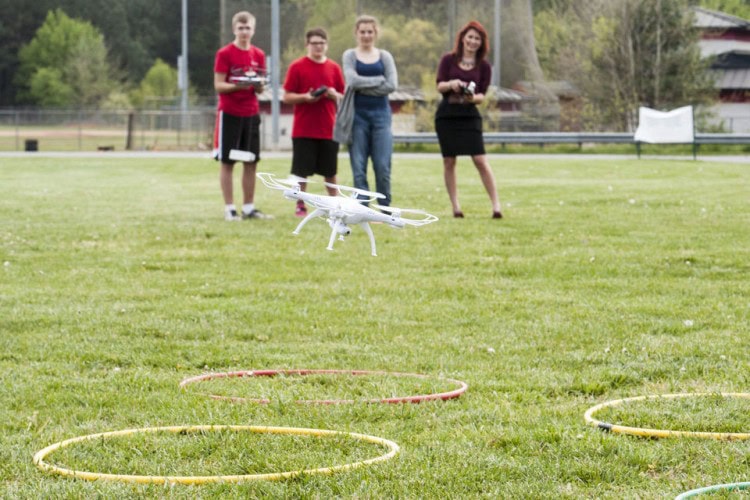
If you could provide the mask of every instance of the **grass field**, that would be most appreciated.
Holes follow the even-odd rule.
[[[169,498],[327,497],[402,498],[668,498],[695,487],[750,480],[748,442],[640,438],[604,433],[585,424],[583,414],[590,406],[613,399],[666,392],[747,392],[750,301],[750,169],[747,165],[687,161],[493,158],[506,218],[495,222],[477,176],[466,159],[460,163],[459,183],[466,220],[451,219],[439,158],[396,158],[393,179],[394,205],[426,209],[442,218],[435,224],[400,231],[374,225],[379,257],[370,257],[367,237],[359,228],[328,252],[328,225],[314,220],[295,238],[293,203],[259,185],[256,202],[276,220],[224,223],[216,167],[211,160],[3,158],[0,179],[0,498],[164,497]],[[305,476],[285,481],[193,486],[137,485],[68,479],[40,472],[31,461],[35,452],[63,439],[120,429],[203,424],[317,428],[373,435],[397,442],[402,452],[391,460],[327,476]],[[364,460],[387,453],[384,447],[348,439],[207,432],[193,435],[142,435],[83,443],[52,453],[46,460],[65,468],[122,474],[187,475],[255,474],[322,467]],[[674,401],[650,401],[600,411],[599,420],[626,425],[733,432],[750,431],[750,401],[713,397]],[[398,371],[431,375],[434,380],[374,376],[355,380],[339,377],[212,380],[180,391],[180,380],[203,373],[262,368],[324,368]],[[420,404],[311,406],[294,403],[299,398],[371,398],[454,389],[444,378],[466,381],[470,389],[458,399]],[[271,405],[233,403],[209,399],[204,393],[272,397]],[[263,160],[261,169],[287,175],[289,160]],[[351,183],[347,161],[342,161],[340,183]]]

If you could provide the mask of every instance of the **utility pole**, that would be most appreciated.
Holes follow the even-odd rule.
[[[188,19],[187,0],[182,0],[182,21],[181,40],[182,52],[178,59],[178,86],[181,91],[181,111],[183,114],[183,120],[188,109],[188,50],[187,31]]]
[[[448,5],[448,15],[449,23],[448,32],[449,36],[448,41],[448,51],[452,50],[453,46],[453,38],[457,29],[456,22],[456,0],[449,0]]]
[[[495,0],[494,11],[494,26],[493,41],[494,47],[493,64],[494,70],[492,74],[492,83],[499,88],[501,85],[501,11],[501,0]]]
[[[227,43],[226,22],[226,0],[220,0],[219,11],[219,30],[220,38],[218,46],[220,47]]]
[[[279,0],[272,0],[272,8],[271,19],[272,25],[271,48],[271,76],[272,98],[271,106],[272,114],[272,137],[273,149],[277,150],[279,146],[280,131],[279,126],[280,105],[279,101],[280,97],[279,93],[280,59],[280,15]]]

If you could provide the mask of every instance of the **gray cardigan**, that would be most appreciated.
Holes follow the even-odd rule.
[[[395,90],[398,85],[397,71],[393,57],[388,51],[379,48],[380,58],[383,62],[385,69],[385,76],[360,76],[356,70],[356,54],[355,49],[349,49],[343,53],[343,70],[347,88],[343,99],[337,111],[336,121],[334,129],[334,140],[340,143],[347,144],[351,143],[351,132],[354,115],[354,93],[359,92],[366,95],[379,96],[386,96]]]

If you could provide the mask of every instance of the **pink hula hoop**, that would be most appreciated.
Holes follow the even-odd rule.
[[[272,377],[278,375],[301,375],[326,374],[339,375],[343,374],[355,376],[362,375],[381,375],[399,377],[409,377],[423,379],[430,379],[434,378],[458,385],[457,389],[446,392],[398,397],[359,400],[345,399],[327,399],[297,400],[296,403],[303,404],[318,404],[325,405],[362,403],[380,403],[384,404],[417,403],[434,400],[447,400],[457,398],[468,389],[468,384],[462,381],[413,373],[360,370],[313,369],[267,369],[263,370],[247,370],[204,374],[184,379],[179,384],[180,388],[185,389],[188,385],[208,380],[224,378],[263,377]],[[234,396],[226,396],[211,394],[204,394],[212,399],[263,404],[269,404],[273,401],[267,399],[249,398]]]

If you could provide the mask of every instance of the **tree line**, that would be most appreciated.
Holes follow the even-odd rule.
[[[519,80],[565,80],[577,86],[583,98],[587,126],[626,129],[638,104],[658,108],[709,101],[712,91],[707,62],[700,59],[697,48],[698,33],[691,28],[691,6],[697,4],[746,18],[750,17],[750,7],[745,0],[502,0],[501,51],[501,84],[507,87]],[[157,99],[177,96],[176,59],[181,50],[181,12],[178,0],[0,0],[0,106],[142,107]],[[442,53],[450,48],[455,30],[469,19],[480,19],[492,33],[494,0],[281,0],[281,77],[290,61],[304,53],[304,30],[321,25],[330,32],[329,57],[339,61],[344,50],[354,45],[353,22],[358,12],[374,13],[381,21],[380,45],[392,51],[398,64],[400,84],[434,92],[435,67]],[[218,47],[231,41],[230,17],[236,10],[249,9],[259,18],[254,42],[270,54],[270,0],[261,0],[188,1],[189,79],[192,96],[211,96],[213,57]]]

